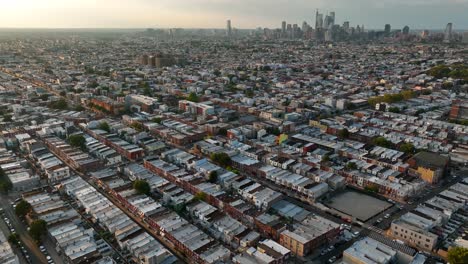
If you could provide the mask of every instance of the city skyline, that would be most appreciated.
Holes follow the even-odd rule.
[[[367,0],[360,0],[351,2],[342,0],[326,1],[319,0],[311,1],[296,0],[292,1],[266,1],[262,0],[253,2],[239,1],[232,2],[228,0],[216,1],[211,0],[171,1],[164,0],[157,3],[145,0],[130,1],[126,0],[119,1],[118,7],[113,1],[105,0],[97,4],[91,0],[77,1],[73,0],[64,2],[55,0],[37,1],[28,0],[8,1],[1,0],[0,3],[2,7],[0,22],[1,28],[145,28],[149,27],[162,28],[225,28],[226,19],[232,20],[232,28],[249,29],[258,27],[277,28],[281,27],[281,21],[289,21],[300,24],[303,20],[312,23],[315,19],[315,9],[320,9],[322,13],[333,12],[337,14],[337,24],[341,24],[346,21],[350,21],[352,25],[363,25],[371,29],[383,29],[385,24],[391,24],[393,28],[402,28],[407,25],[414,29],[444,29],[447,22],[452,22],[455,30],[468,29],[468,22],[463,11],[468,7],[468,0],[457,0],[443,1],[439,0],[425,1],[416,0],[410,1],[381,1],[377,3]]]

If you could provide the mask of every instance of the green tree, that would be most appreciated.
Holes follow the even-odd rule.
[[[323,156],[321,161],[324,162],[328,162],[330,160],[330,156],[331,155],[327,154]]]
[[[186,99],[189,101],[194,102],[199,102],[199,98],[196,93],[192,92],[191,92]]]
[[[13,187],[11,182],[8,180],[4,180],[0,181],[0,192],[5,193],[5,194],[9,192],[12,188]]]
[[[4,193],[8,193],[12,188],[13,187],[11,182],[10,180],[1,167],[0,168],[0,192]]]
[[[34,240],[39,243],[41,241],[41,237],[45,234],[46,234],[47,228],[47,224],[45,220],[39,219],[40,220],[35,220],[30,224],[30,228],[29,233]]]
[[[378,187],[373,185],[368,185],[370,186],[366,186],[364,189],[369,192],[376,193],[380,190],[379,189]]]
[[[441,78],[448,77],[451,71],[449,67],[445,65],[439,65],[430,69],[427,73],[432,76],[439,79]]]
[[[76,147],[83,149],[87,148],[86,147],[85,142],[86,144],[86,140],[84,136],[83,135],[73,134],[75,135],[70,135],[68,139],[71,146]]]
[[[104,121],[100,123],[98,127],[100,129],[105,131],[109,133],[110,131],[110,127],[108,123]]]
[[[226,167],[230,165],[231,163],[231,159],[229,155],[223,152],[219,153],[214,153],[210,155],[210,159],[214,162],[223,167]]]
[[[151,188],[148,182],[144,180],[137,180],[133,182],[133,187],[137,192],[139,194],[144,194],[149,195],[151,190]]]
[[[401,112],[400,108],[396,107],[391,107],[387,110],[390,112],[395,113],[400,113]]]
[[[32,208],[32,207],[27,201],[23,200],[22,200],[16,205],[15,209],[15,213],[20,217],[24,217],[31,212]]]
[[[18,245],[20,240],[19,235],[16,233],[11,233],[8,237],[8,243],[9,241],[11,245]]]
[[[411,143],[405,143],[400,146],[399,150],[406,153],[407,154],[411,154],[415,153],[416,150],[414,145]]]
[[[216,183],[218,179],[218,175],[217,171],[211,171],[209,175],[208,180],[211,183]]]
[[[464,264],[468,263],[468,250],[467,248],[459,247],[453,247],[449,249],[448,254],[448,260],[450,264]]]
[[[355,162],[349,162],[348,164],[347,162],[346,168],[350,170],[356,170],[357,168],[357,166]]]
[[[373,140],[373,144],[378,146],[387,148],[391,148],[393,144],[385,138],[383,137],[378,137]]]
[[[150,85],[146,86],[145,86],[143,90],[143,95],[148,96],[152,96],[152,91],[150,87],[148,86]]]
[[[68,104],[66,100],[62,98],[57,101],[52,102],[49,104],[49,108],[61,110],[64,110],[68,108]]]
[[[225,136],[227,136],[227,129],[225,128],[220,128],[218,132],[218,135]]]
[[[151,121],[155,123],[161,124],[162,120],[162,118],[158,117],[156,117],[151,120]]]
[[[13,120],[12,121],[12,116],[7,114],[6,114],[4,115],[3,116],[3,121],[6,122],[12,122]]]
[[[49,95],[47,94],[42,94],[40,97],[41,100],[43,101],[47,101],[49,97]]]
[[[343,139],[350,137],[349,136],[349,132],[347,128],[345,128],[338,131],[338,137],[342,138]]]
[[[139,132],[143,131],[144,129],[144,128],[143,124],[142,124],[138,122],[135,122],[131,124],[130,127],[131,127],[138,131]]]
[[[267,133],[278,136],[279,134],[280,136],[281,132],[278,127],[267,127],[266,130]]]
[[[198,201],[205,201],[206,199],[206,195],[207,197],[206,193],[205,193],[201,191],[197,193],[194,196],[193,200]]]
[[[80,112],[85,110],[85,108],[81,105],[77,105],[74,109],[75,111]]]

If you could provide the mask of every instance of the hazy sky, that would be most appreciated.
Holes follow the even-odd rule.
[[[280,26],[282,20],[301,25],[304,20],[314,25],[315,11],[318,7],[323,12],[336,11],[336,22],[340,24],[348,19],[354,27],[357,24],[363,24],[368,28],[383,28],[385,23],[390,23],[393,28],[400,28],[407,24],[414,29],[443,29],[448,22],[454,22],[454,29],[468,29],[468,0],[0,0],[0,28],[13,27],[66,28],[131,28],[164,27],[209,28],[224,28],[227,19],[231,19],[233,27],[243,28],[266,27],[274,28]]]

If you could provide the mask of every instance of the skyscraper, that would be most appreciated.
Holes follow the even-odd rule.
[[[330,28],[334,26],[333,25],[335,24],[335,12],[330,12]]]
[[[282,25],[281,29],[282,37],[285,37],[286,35],[286,25],[287,25],[286,21],[282,21]]]
[[[350,22],[349,21],[345,21],[343,24],[343,28],[347,33],[349,30],[350,26]]]
[[[452,29],[453,25],[452,23],[448,23],[445,30],[444,35],[444,42],[448,43],[451,42],[452,38]]]
[[[296,38],[298,35],[298,30],[299,32],[298,26],[297,24],[293,24],[292,33],[292,38]]]
[[[324,28],[323,27],[323,14],[320,14],[317,9],[316,14],[316,19],[315,28],[316,30]]]
[[[405,26],[402,30],[403,35],[408,35],[409,34],[409,30],[410,30],[409,26]]]
[[[305,20],[302,24],[301,30],[304,31],[306,31],[308,27],[308,25],[306,21]]]
[[[232,31],[231,20],[227,20],[227,30],[226,32],[228,37],[231,37],[232,35]]]
[[[468,43],[468,32],[463,32],[462,38],[462,42],[464,43]]]
[[[385,36],[388,36],[386,37],[390,36],[391,29],[391,25],[390,24],[386,24],[385,26],[384,33],[385,31]]]
[[[287,36],[288,38],[292,38],[293,33],[292,30],[292,26],[291,24],[287,24]]]

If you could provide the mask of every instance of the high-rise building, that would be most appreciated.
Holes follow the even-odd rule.
[[[292,38],[297,38],[298,36],[299,29],[297,24],[293,24],[292,33]]]
[[[330,18],[330,27],[332,27],[335,23],[335,12],[330,12],[330,16],[329,14]]]
[[[287,24],[287,36],[288,38],[292,38],[293,33],[292,26],[291,24]]]
[[[408,35],[409,34],[409,30],[410,30],[409,26],[405,26],[402,30],[403,35]]]
[[[333,19],[330,15],[326,15],[323,24],[324,22],[324,28],[326,29],[330,29],[332,26]]]
[[[462,37],[462,42],[464,43],[468,43],[468,32],[463,32]]]
[[[302,24],[301,30],[303,31],[307,31],[308,27],[308,25],[306,21],[305,20]]]
[[[282,21],[282,25],[281,30],[282,28],[281,34],[282,32],[282,37],[285,37],[286,35],[286,25],[287,25],[286,21]]]
[[[386,24],[385,26],[384,33],[385,31],[385,36],[388,36],[386,37],[390,36],[391,29],[391,25],[390,24]]]
[[[452,29],[453,25],[452,23],[448,23],[444,32],[444,42],[448,42],[447,43],[452,41]]]
[[[349,31],[350,27],[350,22],[349,21],[345,21],[343,24],[343,28],[345,31]]]
[[[323,27],[323,22],[324,24],[323,18],[323,14],[320,14],[317,9],[316,14],[316,19],[315,28],[316,30],[324,28]]]
[[[232,31],[231,20],[227,20],[227,29],[226,33],[227,31],[227,36],[230,37],[232,36]]]

